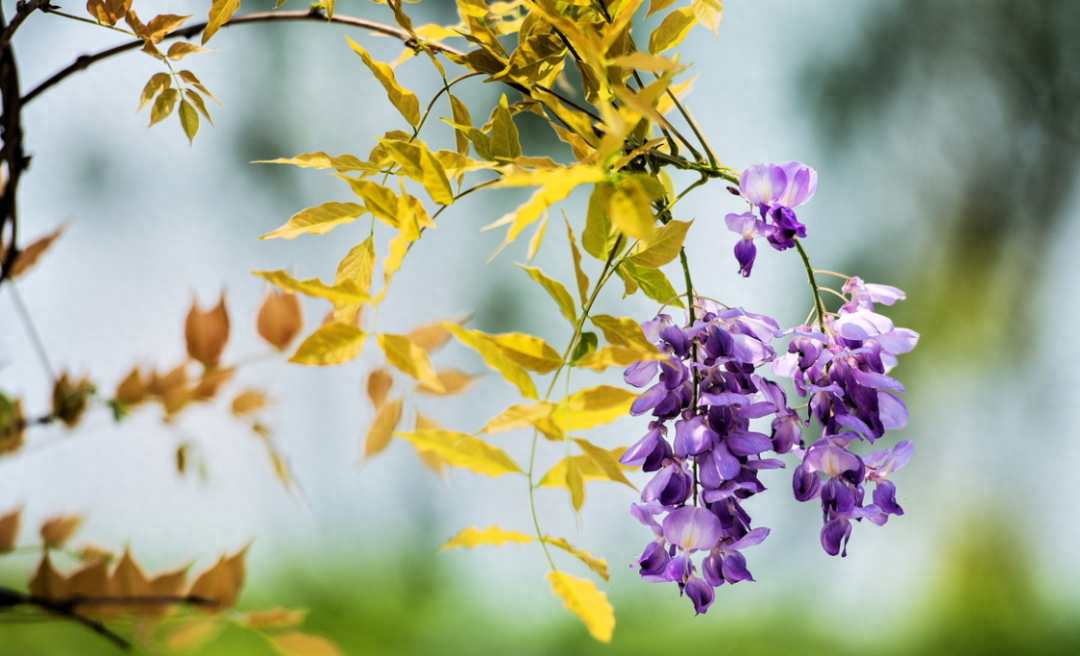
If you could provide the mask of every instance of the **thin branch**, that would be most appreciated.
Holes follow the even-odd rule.
[[[414,36],[404,30],[380,23],[351,16],[336,15],[329,19],[321,10],[313,9],[309,11],[278,11],[253,13],[234,17],[222,27],[229,27],[247,24],[275,22],[317,22],[338,24],[356,27],[380,34],[396,38],[409,47],[423,47],[457,56],[464,56],[463,52],[439,42],[417,42]],[[90,55],[80,56],[71,64],[37,86],[23,97],[23,104],[28,103],[45,91],[73,74],[86,69],[97,62],[125,52],[143,47],[143,40],[137,40]],[[207,21],[173,31],[165,39],[183,38],[189,39],[203,32],[208,25]]]
[[[20,26],[35,10],[47,8],[49,4],[48,0],[30,0],[24,4],[17,4],[17,10],[16,14],[0,35],[0,50],[6,49],[10,43],[11,39]]]
[[[0,612],[4,609],[23,605],[36,607],[47,612],[78,623],[106,638],[121,649],[129,650],[133,647],[127,640],[107,628],[104,624],[81,615],[74,610],[74,605],[66,601],[53,601],[24,594],[16,590],[5,587],[0,587]]]
[[[14,305],[19,316],[30,338],[36,354],[51,382],[57,381],[57,376],[43,343],[27,308],[12,279],[9,286]]]
[[[22,98],[17,66],[10,40],[0,50],[0,97],[3,107],[3,115],[0,119],[3,132],[3,146],[0,150],[0,161],[7,163],[7,177],[0,198],[0,237],[2,237],[5,226],[10,223],[9,238],[7,242],[7,253],[0,265],[0,285],[9,277],[18,254],[18,228],[16,202],[16,194],[21,175],[27,164],[23,149],[23,138],[21,120]],[[0,25],[6,34],[12,26],[17,27],[21,20],[8,24],[0,7]]]

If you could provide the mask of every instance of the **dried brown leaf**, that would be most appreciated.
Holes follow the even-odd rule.
[[[366,389],[369,398],[377,410],[380,409],[385,402],[388,394],[393,384],[393,378],[391,374],[384,369],[378,369],[371,372],[368,378]]]
[[[402,400],[394,400],[384,405],[378,413],[366,437],[364,458],[368,459],[385,450],[392,440],[393,433],[401,419],[403,404]]]
[[[223,293],[218,305],[209,311],[203,311],[196,301],[193,302],[185,323],[185,335],[188,353],[191,358],[210,368],[215,367],[219,364],[221,355],[229,336],[229,320]]]
[[[303,329],[302,309],[299,298],[295,295],[274,290],[269,293],[259,311],[257,321],[257,330],[260,336],[280,351],[286,349]]]
[[[217,609],[232,607],[238,598],[246,574],[245,561],[247,546],[243,550],[230,557],[222,556],[216,564],[204,572],[196,579],[189,592],[191,596],[198,597],[213,602]]]
[[[266,395],[261,390],[255,389],[246,389],[235,397],[231,405],[231,410],[233,414],[239,417],[245,417],[253,414],[269,406],[270,402]]]
[[[15,547],[21,520],[22,509],[20,508],[0,516],[0,553],[12,551]]]
[[[10,277],[15,278],[19,277],[35,265],[44,254],[50,249],[53,244],[63,233],[67,226],[62,226],[53,232],[33,242],[29,245],[19,251],[12,266]]]
[[[40,529],[40,534],[46,547],[53,548],[58,548],[63,546],[74,534],[81,526],[84,520],[81,516],[72,515],[70,516],[61,516],[55,517],[44,522]]]

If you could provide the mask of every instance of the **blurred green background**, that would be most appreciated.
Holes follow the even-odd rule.
[[[254,537],[250,581],[240,607],[308,607],[307,629],[332,638],[348,654],[653,654],[707,649],[744,654],[1080,654],[1080,535],[1074,489],[1080,464],[1075,417],[1080,405],[1080,362],[1071,339],[1080,316],[1077,188],[1080,136],[1080,4],[1066,0],[866,0],[846,2],[762,0],[727,4],[719,41],[700,30],[681,51],[699,76],[688,104],[725,162],[738,169],[760,161],[803,160],[820,171],[819,196],[801,212],[815,265],[902,287],[909,295],[889,316],[922,334],[921,346],[897,368],[914,420],[900,437],[917,441],[915,456],[896,481],[907,514],[884,527],[856,526],[848,560],[830,559],[819,551],[816,510],[791,501],[783,471],[750,513],[774,533],[747,557],[758,582],[720,588],[710,613],[699,618],[671,586],[642,583],[628,567],[650,537],[627,513],[633,492],[593,489],[579,529],[561,496],[541,510],[571,541],[609,560],[618,627],[611,646],[597,645],[547,590],[540,557],[526,546],[439,554],[437,545],[468,524],[520,527],[520,489],[458,473],[448,485],[427,474],[400,444],[381,460],[355,468],[357,440],[371,420],[359,387],[374,358],[327,372],[268,365],[257,372],[281,402],[272,424],[304,490],[299,500],[276,487],[257,445],[242,430],[207,415],[172,429],[142,417],[117,430],[103,422],[73,436],[45,435],[51,446],[0,460],[0,510],[25,503],[28,523],[68,511],[88,514],[84,537],[116,547],[128,544],[155,570],[241,547]],[[41,234],[65,221],[72,226],[56,253],[21,286],[55,361],[115,380],[136,360],[151,363],[182,355],[181,322],[192,293],[207,303],[225,285],[240,317],[255,310],[264,288],[247,271],[282,268],[325,277],[352,244],[347,235],[284,243],[254,242],[302,207],[349,197],[338,183],[282,167],[247,166],[246,162],[316,151],[367,153],[375,134],[398,126],[336,27],[275,25],[223,33],[196,71],[225,104],[190,149],[175,124],[144,130],[145,116],[130,117],[139,91],[157,66],[144,55],[115,59],[75,78],[26,109],[27,141],[35,160],[22,191],[25,235]],[[549,330],[552,312],[528,281],[480,267],[501,236],[476,232],[517,200],[507,194],[465,204],[406,270],[385,312],[387,327],[475,312],[475,326],[490,330]],[[688,247],[699,290],[792,324],[802,319],[807,294],[797,259],[764,252],[750,281],[736,280],[732,237],[721,226],[723,189],[688,198],[679,209],[701,235]],[[36,15],[14,40],[28,86],[79,55],[116,44],[105,31]],[[75,626],[0,615],[0,656],[116,653],[103,640]],[[6,298],[0,298],[0,385],[41,401],[43,382]],[[445,425],[472,427],[513,401],[497,382],[489,381],[458,404],[447,401],[431,412]],[[211,472],[206,482],[175,477],[170,462],[178,435],[200,441]],[[200,654],[271,654],[264,638],[232,628]],[[16,555],[0,560],[0,583],[21,588],[34,562]],[[431,0],[412,6],[420,21],[453,21],[451,4]],[[399,73],[422,97],[434,88],[412,62]],[[520,122],[527,144],[559,154],[535,123]],[[607,434],[611,446],[635,441],[641,428],[629,420]],[[387,20],[373,3],[342,1],[339,12]],[[481,117],[499,96],[490,85],[469,96]],[[391,61],[400,50],[393,42],[368,38],[375,55]],[[637,297],[621,313],[648,318],[656,307]],[[567,256],[543,253],[544,269],[559,272]],[[146,12],[178,10],[166,2],[148,2]],[[459,272],[432,281],[424,267]],[[243,354],[254,340],[229,347]]]

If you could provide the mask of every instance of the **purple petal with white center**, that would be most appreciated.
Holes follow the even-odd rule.
[[[735,550],[725,555],[721,567],[724,578],[729,583],[733,584],[742,581],[755,581],[747,568],[745,556]]]
[[[706,612],[715,599],[715,592],[713,586],[699,578],[691,576],[687,582],[684,590],[686,595],[691,599],[694,604],[696,614],[702,614]]]
[[[846,339],[860,341],[876,337],[887,333],[895,329],[892,321],[885,316],[863,309],[854,312],[840,315],[833,323],[838,335]]]
[[[636,362],[629,366],[624,372],[624,381],[635,387],[645,387],[655,377],[659,367],[659,362],[655,360],[643,361]]]
[[[703,508],[694,506],[684,506],[669,513],[663,522],[664,537],[671,543],[676,545],[688,553],[699,550],[711,550],[721,538],[723,530],[719,519],[711,512]]]
[[[730,433],[727,437],[726,442],[731,453],[737,456],[746,456],[758,454],[772,449],[772,443],[768,436],[761,433],[746,431],[737,431]]]
[[[880,346],[883,353],[891,355],[896,355],[908,352],[914,349],[917,344],[920,334],[910,329],[898,328],[875,337],[874,339]]]
[[[894,430],[902,429],[907,425],[909,417],[907,407],[903,400],[896,396],[887,392],[882,391],[877,394],[878,406],[878,410],[882,425],[885,429]]]
[[[834,445],[824,445],[811,448],[804,461],[804,465],[812,471],[822,472],[831,478],[836,478],[846,471],[857,471],[861,465],[858,457],[846,450]]]
[[[822,529],[820,536],[822,547],[829,555],[836,556],[843,550],[843,556],[846,557],[846,544],[851,532],[851,526],[849,521],[843,518],[839,518],[826,523]]]
[[[778,195],[782,194],[787,186],[787,177],[784,170],[772,163],[764,163],[751,166],[742,173],[740,184],[740,191],[744,197],[754,205],[766,205],[773,202]]]
[[[673,582],[684,583],[690,576],[693,570],[693,565],[684,553],[670,559],[664,575],[664,580]]]
[[[765,225],[751,213],[747,212],[742,214],[727,214],[725,218],[725,222],[729,230],[738,234],[745,239],[751,239],[755,237],[761,236],[759,229]]]
[[[818,182],[818,176],[816,170],[798,161],[792,161],[778,165],[784,171],[787,182],[785,189],[774,201],[778,204],[790,208],[799,206],[809,201],[815,194]]]

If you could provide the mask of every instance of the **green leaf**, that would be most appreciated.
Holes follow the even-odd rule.
[[[296,214],[283,226],[258,238],[262,240],[276,238],[293,239],[302,234],[323,235],[340,225],[350,223],[368,211],[364,206],[354,203],[328,202],[316,207],[308,208]]]
[[[629,258],[630,262],[639,267],[656,269],[671,262],[678,256],[692,222],[685,222],[673,220],[657,230],[655,236],[645,248],[641,249]]]
[[[683,41],[697,20],[693,9],[684,7],[675,10],[666,16],[659,27],[651,34],[649,42],[649,53],[657,54],[676,46]]]
[[[415,127],[419,125],[421,119],[420,104],[417,96],[397,83],[393,70],[389,65],[373,60],[367,51],[350,38],[346,37],[353,50],[360,56],[364,63],[372,72],[385,89],[391,102],[411,125]]]
[[[522,155],[519,133],[513,121],[512,116],[508,108],[507,99],[504,93],[501,98],[498,106],[494,112],[491,133],[491,151],[494,157],[498,159],[513,160]]]
[[[300,364],[325,366],[340,364],[355,359],[361,352],[366,336],[359,328],[351,324],[333,322],[322,326],[302,342],[289,361]]]
[[[562,599],[568,610],[578,616],[595,639],[602,642],[610,642],[615,626],[614,611],[605,594],[598,589],[591,581],[580,579],[558,571],[548,572],[547,578],[551,583],[554,593]]]
[[[598,339],[595,333],[588,331],[583,331],[580,336],[579,340],[575,347],[571,360],[580,367],[579,361],[593,353],[598,348]]]
[[[476,473],[495,477],[510,473],[523,473],[520,467],[503,451],[469,434],[439,429],[431,429],[408,433],[402,432],[394,433],[399,437],[410,441],[419,449],[434,452],[452,466],[468,469]]]
[[[181,100],[178,115],[183,129],[191,144],[199,131],[199,117],[196,108],[186,100]]]
[[[576,324],[577,318],[576,308],[573,300],[563,284],[545,275],[540,269],[526,266],[518,264],[518,266],[525,270],[533,280],[539,283],[557,303],[563,316],[573,325]]]
[[[512,360],[482,332],[463,328],[455,324],[443,323],[442,325],[450,331],[461,342],[477,351],[489,366],[500,373],[507,381],[515,385],[523,396],[530,399],[537,399],[538,395],[534,384],[526,370]]]
[[[518,531],[506,530],[495,525],[484,529],[472,527],[463,530],[453,537],[440,547],[441,550],[463,547],[472,548],[483,545],[499,546],[508,542],[521,543],[528,543],[534,541],[534,537]]]
[[[658,269],[641,268],[628,261],[623,263],[618,272],[622,275],[629,276],[641,289],[648,297],[661,303],[677,307],[685,307],[682,299],[678,297],[679,293],[663,273]]]

